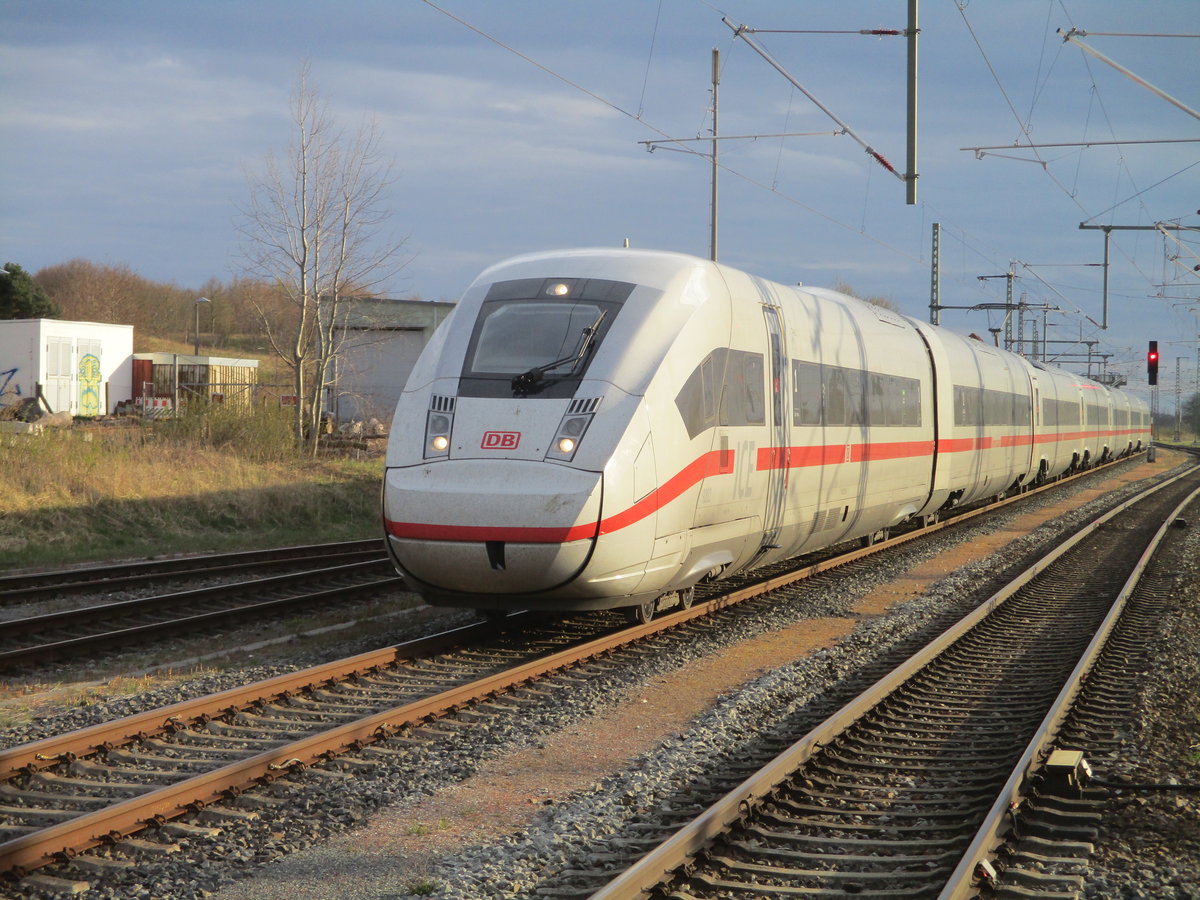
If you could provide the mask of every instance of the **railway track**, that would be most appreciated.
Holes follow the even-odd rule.
[[[122,589],[171,580],[207,578],[251,571],[259,572],[276,568],[312,568],[319,565],[334,565],[385,559],[385,550],[380,539],[366,540],[218,554],[69,568],[55,571],[23,573],[0,576],[0,607],[28,603],[44,598]]]
[[[93,655],[143,641],[199,632],[230,623],[243,623],[319,604],[351,599],[403,583],[392,572],[381,542],[359,541],[83,568],[0,577],[0,606],[83,592],[110,591],[169,580],[207,579],[272,568],[301,569],[274,577],[241,581],[7,619],[0,635],[0,672],[17,672],[36,665],[83,654]],[[817,562],[803,570],[809,575],[973,518],[1056,487],[1071,478],[1066,478],[978,508],[958,510],[941,522],[923,523],[853,554],[840,547],[817,555]],[[765,569],[793,579],[791,562]],[[701,591],[701,596],[716,596],[730,588],[727,582]],[[747,583],[763,576],[759,571]]]
[[[109,650],[145,640],[158,640],[171,635],[195,633],[227,623],[241,624],[323,603],[337,603],[399,585],[401,581],[383,556],[375,552],[368,559],[274,576],[85,607],[4,621],[0,636],[0,671],[10,671],[49,661]]]
[[[1037,564],[917,655],[802,737],[774,749],[764,741],[760,759],[745,761],[745,779],[684,827],[670,827],[639,862],[592,894],[595,900],[650,897],[963,897],[999,879],[999,869],[1026,890],[1019,873],[1047,860],[1036,835],[1019,833],[1013,815],[1027,800],[1070,701],[1100,651],[1152,549],[1182,505],[1195,498],[1200,477],[1194,469],[1106,515],[1055,552],[1053,560]],[[1043,812],[1043,821],[1056,819],[1070,840],[1071,810]],[[1024,848],[1004,852],[1008,869],[996,862],[998,849],[1015,836],[1024,838]],[[1078,777],[1074,755],[1068,757],[1066,778]]]
[[[521,631],[502,635],[482,625],[347,660],[65,736],[1,752],[0,829],[0,869],[12,876],[63,862],[92,847],[130,843],[131,834],[164,832],[164,823],[238,805],[238,796],[347,753],[354,757],[391,757],[408,752],[421,735],[468,727],[472,718],[520,715],[522,691],[549,692],[570,691],[574,686],[571,666],[606,667],[605,656],[660,631],[687,626],[696,619],[837,563],[829,562],[708,599],[687,610],[617,633],[611,621],[567,621],[550,626],[525,616]]]

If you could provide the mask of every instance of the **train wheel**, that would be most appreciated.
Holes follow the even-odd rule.
[[[695,599],[694,587],[689,587],[679,592],[680,602],[681,609],[686,610],[691,608]]]
[[[633,622],[637,624],[644,624],[653,619],[656,609],[657,602],[654,598],[638,605],[628,608],[628,613]]]

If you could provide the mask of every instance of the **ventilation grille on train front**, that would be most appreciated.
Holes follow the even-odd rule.
[[[430,408],[434,412],[453,413],[455,408],[455,398],[447,396],[439,395],[431,395]]]
[[[588,413],[592,413],[598,408],[601,398],[578,398],[572,400],[567,412],[568,415],[575,415]]]

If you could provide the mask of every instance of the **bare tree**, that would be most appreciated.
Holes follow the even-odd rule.
[[[304,63],[289,103],[293,134],[284,158],[268,155],[263,173],[249,175],[250,199],[242,220],[246,259],[253,274],[277,285],[286,298],[287,317],[275,319],[263,307],[261,319],[271,345],[291,371],[296,401],[294,424],[297,441],[315,455],[319,444],[325,390],[339,352],[338,328],[343,300],[354,295],[370,295],[409,261],[402,256],[405,239],[391,240],[382,232],[389,213],[384,207],[386,189],[393,183],[390,162],[382,156],[380,135],[373,121],[366,121],[352,134],[340,129],[310,79],[310,65]]]
[[[903,311],[899,304],[887,297],[881,295],[863,296],[852,286],[841,280],[837,280],[834,285],[834,290],[873,305],[902,315]]]

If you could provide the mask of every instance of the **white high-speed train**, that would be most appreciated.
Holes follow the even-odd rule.
[[[525,255],[490,267],[472,284],[421,355],[395,410],[383,489],[383,516],[389,549],[400,572],[430,603],[484,609],[526,608],[566,610],[631,607],[638,619],[690,598],[693,585],[855,538],[869,538],[904,521],[1005,492],[1149,446],[1150,412],[1136,397],[829,290],[779,285],[706,260],[675,253],[592,249]]]

